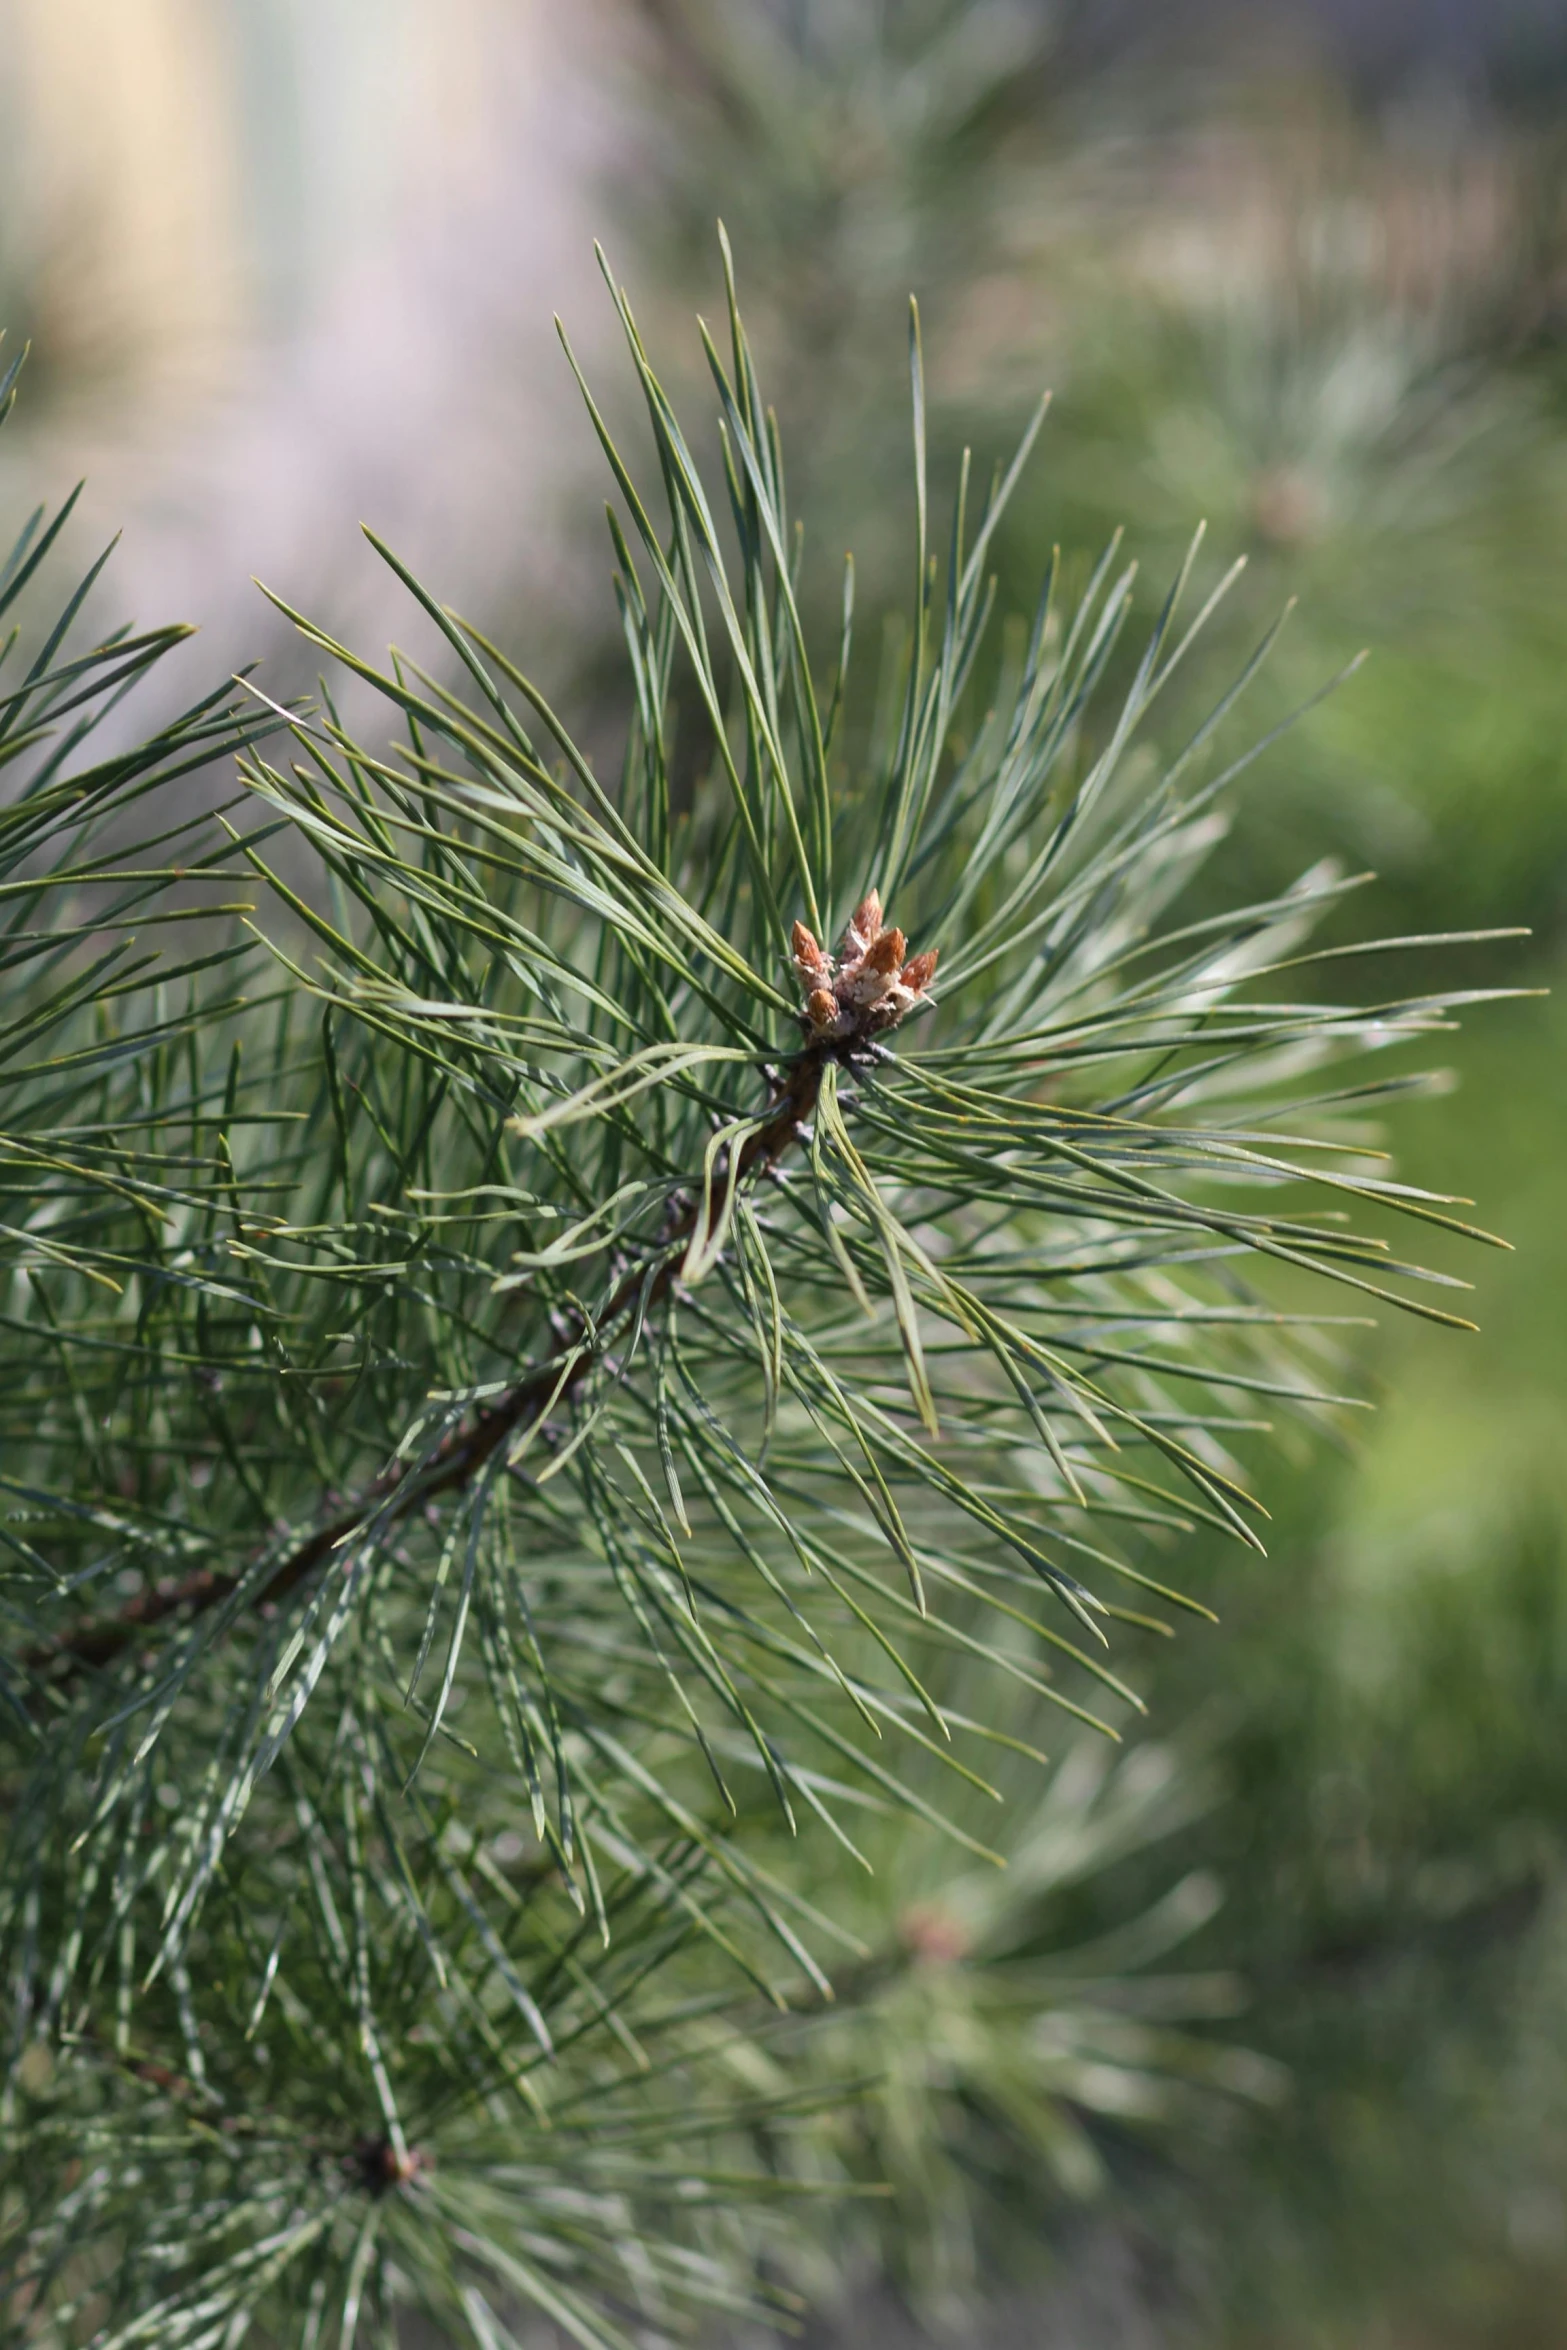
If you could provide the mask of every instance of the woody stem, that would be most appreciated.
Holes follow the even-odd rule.
[[[539,1361],[452,1431],[422,1461],[393,1461],[347,1505],[322,1518],[250,1597],[253,1611],[276,1603],[293,1591],[373,1517],[384,1528],[400,1523],[415,1505],[466,1486],[507,1439],[523,1430],[551,1400],[570,1400],[612,1334],[646,1289],[646,1306],[659,1302],[672,1281],[681,1248],[692,1234],[697,1211],[694,1199],[678,1211],[659,1243],[659,1262],[650,1279],[646,1266],[633,1267],[622,1277],[597,1321],[591,1346],[584,1331],[563,1334]],[[114,1612],[84,1617],[26,1653],[21,1661],[28,1672],[47,1674],[56,1688],[79,1672],[104,1666],[140,1635],[173,1615],[196,1616],[229,1599],[240,1586],[242,1576],[205,1567],[136,1595]],[[782,1158],[814,1111],[829,1045],[813,1042],[793,1063],[768,1117],[741,1147],[737,1182],[765,1172]],[[562,1379],[562,1362],[575,1349],[578,1357]]]

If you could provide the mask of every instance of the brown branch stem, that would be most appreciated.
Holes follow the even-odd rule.
[[[324,1520],[281,1562],[250,1599],[254,1610],[277,1602],[298,1587],[371,1517],[394,1525],[415,1505],[465,1486],[510,1436],[521,1431],[555,1397],[569,1399],[603,1349],[606,1334],[632,1309],[647,1278],[645,1266],[627,1271],[597,1321],[594,1345],[585,1345],[586,1331],[563,1335],[541,1360],[449,1434],[425,1460],[390,1463],[353,1501]],[[104,1666],[141,1635],[172,1615],[198,1616],[229,1598],[241,1587],[242,1576],[204,1568],[136,1595],[113,1613],[86,1616],[24,1654],[24,1670],[49,1676],[54,1687],[81,1671]],[[776,1165],[815,1110],[824,1063],[845,1048],[817,1041],[794,1060],[767,1118],[742,1145],[737,1181]],[[694,1197],[682,1208],[662,1239],[663,1260],[653,1278],[647,1303],[660,1299],[673,1277],[677,1251],[694,1230],[697,1211]],[[562,1362],[575,1348],[579,1357],[562,1379]]]

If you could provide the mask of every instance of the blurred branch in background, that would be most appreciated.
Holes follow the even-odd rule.
[[[1283,798],[1272,788],[1243,845],[1265,887],[1302,854],[1325,798],[1346,854],[1378,866],[1425,928],[1435,876],[1449,911],[1456,879],[1466,919],[1561,920],[1567,819],[1551,687],[1567,567],[1567,465],[1556,415],[1567,239],[1561,135],[1501,114],[1450,81],[1404,91],[1374,112],[1288,20],[1259,16],[1252,37],[1202,43],[1166,27],[1106,44],[1099,9],[832,0],[785,10],[746,0],[639,0],[663,70],[647,131],[666,200],[635,207],[646,253],[680,291],[705,286],[704,224],[720,209],[763,293],[759,339],[798,358],[799,409],[784,420],[809,455],[802,489],[854,547],[867,602],[876,603],[909,555],[865,528],[891,505],[866,423],[889,386],[861,321],[897,317],[911,285],[920,295],[933,352],[932,445],[950,472],[965,441],[985,445],[1050,385],[1056,398],[1040,461],[1000,544],[1002,576],[1014,588],[1050,532],[1095,549],[1128,511],[1153,574],[1203,513],[1219,560],[1244,550],[1261,575],[1231,624],[1243,630],[1287,592],[1301,597],[1272,685],[1281,711],[1371,643],[1371,673],[1331,712]],[[827,601],[838,540],[818,550],[818,587]]]
[[[1209,516],[1214,567],[1245,552],[1253,585],[1228,607],[1237,630],[1300,595],[1266,688],[1282,712],[1369,643],[1374,657],[1259,782],[1219,868],[1255,897],[1294,877],[1326,829],[1351,871],[1370,867],[1388,928],[1529,920],[1541,979],[1558,967],[1567,902],[1567,774],[1560,679],[1567,614],[1567,39],[1552,9],[1051,9],[945,0],[637,0],[648,90],[620,231],[677,305],[712,294],[708,222],[722,212],[747,270],[757,342],[788,360],[796,502],[831,520],[803,572],[820,629],[835,625],[836,561],[853,544],[864,610],[897,589],[913,556],[875,520],[897,510],[868,421],[889,394],[884,337],[913,287],[927,319],[933,463],[946,477],[1053,387],[1044,441],[997,549],[1006,593],[1062,538],[1071,562],[1129,513],[1153,578],[1196,514]],[[1180,1847],[1230,1895],[1194,1948],[1252,1985],[1241,2038],[1284,2065],[1292,2092],[1228,2153],[1178,2130],[1151,2168],[1112,2162],[1103,2226],[1079,2238],[1046,2155],[1009,2152],[1013,2193],[967,2202],[941,2101],[905,2095],[893,2169],[931,2197],[901,2206],[880,2255],[894,2278],[957,2245],[931,2213],[962,2214],[971,2277],[1000,2299],[1046,2237],[1067,2248],[1065,2276],[997,2325],[997,2340],[1300,2343],[1551,2341],[1567,2259],[1567,1932],[1559,1894],[1567,1830],[1560,1738],[1567,1505],[1557,1455],[1567,1356],[1552,1300],[1561,1294],[1562,1011],[1519,1005],[1449,1102],[1390,1114],[1386,1140],[1436,1152],[1461,1190],[1482,1191],[1533,1267],[1482,1285],[1482,1337],[1450,1356],[1398,1333],[1376,1343],[1400,1400],[1334,1473],[1305,1476],[1221,1634],[1171,1660],[1166,1703],[1245,1691],[1210,1720],[1218,1801]],[[968,2077],[1022,2069],[978,1988],[962,2013]],[[951,2017],[908,2023],[887,2061],[891,2081],[946,2061]],[[897,2322],[879,2301],[844,2322],[850,2338]]]

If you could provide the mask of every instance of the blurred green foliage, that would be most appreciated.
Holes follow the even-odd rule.
[[[648,118],[663,200],[637,203],[634,235],[677,306],[706,284],[711,214],[730,224],[764,347],[790,353],[809,508],[832,519],[814,568],[824,628],[841,547],[855,547],[864,610],[895,589],[910,550],[874,536],[889,500],[867,411],[887,394],[875,321],[918,290],[933,364],[932,452],[950,474],[966,441],[985,462],[1041,381],[1056,386],[1054,415],[998,551],[1005,603],[1055,540],[1085,562],[1123,519],[1156,591],[1194,519],[1207,516],[1214,568],[1245,552],[1252,574],[1227,623],[1256,635],[1287,594],[1300,598],[1263,689],[1278,716],[1369,644],[1373,659],[1267,761],[1208,886],[1274,888],[1331,847],[1350,871],[1374,869],[1375,913],[1391,931],[1526,921],[1532,945],[1489,952],[1476,979],[1549,986],[1567,928],[1567,375],[1559,320],[1567,219],[1559,128],[1538,84],[1526,118],[1435,90],[1374,110],[1301,47],[1187,38],[1142,61],[1095,48],[1075,16],[983,5],[644,0],[661,72]],[[1248,2344],[1552,2342],[1567,2263],[1567,1473],[1563,1464],[1567,1007],[1527,1000],[1483,1015],[1452,1045],[1457,1089],[1387,1116],[1388,1147],[1409,1143],[1521,1251],[1484,1268],[1472,1340],[1384,1328],[1368,1351],[1393,1400],[1350,1455],[1304,1458],[1276,1512],[1269,1562],[1213,1573],[1199,1543],[1175,1577],[1221,1604],[1220,1629],[1174,1644],[1159,1683],[1172,1720],[1197,1705],[1214,1800],[1178,1832],[1173,1856],[1225,1893],[1192,1952],[1250,1985],[1246,2016],[1215,2031],[1287,2069],[1291,2093],[1242,2130],[1184,2132],[1152,2171],[1110,2129],[1095,2174],[1122,2180],[1121,2225],[1154,2231],[1182,2272],[1175,2337]],[[1061,2207],[1061,2176],[1026,2160],[1003,2197],[969,2164],[995,2232],[975,2264],[991,2289]],[[1111,1869],[1084,1905],[1037,1923],[1041,1948],[1063,1946],[1170,1885],[1173,1850],[1163,1841]],[[927,2107],[893,2167],[925,2175],[883,2229],[883,2262],[926,2251],[930,2184],[954,2158],[953,2119]],[[908,2018],[888,2076],[918,2077],[933,2028]],[[1006,2036],[975,1989],[964,2029]]]

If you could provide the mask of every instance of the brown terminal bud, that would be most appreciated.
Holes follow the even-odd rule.
[[[897,966],[902,965],[903,931],[882,931],[878,938],[874,938],[858,961],[839,981],[840,1000],[865,1012],[897,987]]]
[[[919,1965],[961,1964],[972,1948],[972,1935],[965,1922],[937,1902],[911,1905],[898,1919],[898,1936],[909,1956]]]
[[[899,930],[880,932],[858,962],[844,972],[838,983],[838,994],[847,1007],[866,1008],[876,1005],[897,985],[897,974],[903,960],[906,941]]]
[[[850,928],[868,943],[875,939],[881,928],[882,912],[879,894],[873,887],[856,908],[851,918]]]
[[[793,925],[791,941],[794,962],[800,978],[809,986],[825,981],[832,974],[830,961],[810,930],[803,922],[796,920]]]
[[[860,902],[843,937],[836,964],[803,921],[793,923],[791,942],[794,963],[805,996],[804,1023],[810,1041],[816,1046],[871,1037],[897,1025],[919,1000],[936,967],[937,953],[931,949],[906,962],[907,941],[901,929],[883,925],[879,893],[873,889]]]

